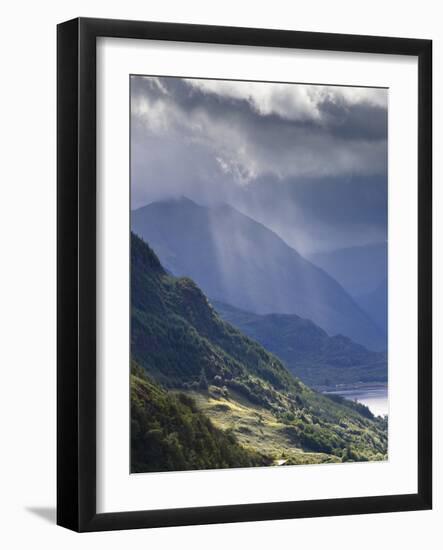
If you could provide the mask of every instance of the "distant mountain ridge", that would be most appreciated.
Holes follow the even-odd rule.
[[[261,344],[266,349],[280,358],[292,373],[310,386],[319,387],[363,383],[387,383],[387,355],[382,352],[373,352],[341,335],[331,337],[323,330],[309,320],[300,318],[296,315],[278,314],[259,315],[243,311],[224,303],[213,301],[214,307],[224,320],[240,329],[243,333]]]
[[[326,271],[330,275],[340,283],[351,296],[356,297],[370,293],[386,278],[387,272],[387,242],[381,242],[372,244],[338,249],[327,252],[313,254],[308,256],[309,260]]]
[[[360,296],[356,296],[356,301],[364,311],[366,311],[382,330],[387,334],[388,326],[387,327],[388,319],[388,295],[387,280],[385,277],[372,291]]]
[[[387,348],[387,259],[387,242],[383,242],[356,247],[344,248],[328,252],[311,255],[309,259],[328,273],[338,281],[353,298],[360,307],[374,322],[384,334],[384,349]]]
[[[189,276],[212,298],[258,314],[278,313],[298,315],[311,320],[325,330],[330,335],[343,334],[371,349],[379,350],[384,348],[385,340],[383,333],[369,317],[334,279],[321,269],[311,263],[290,247],[274,232],[228,205],[213,207],[201,206],[184,197],[149,204],[132,212],[131,221],[132,230],[152,245],[166,269],[178,276]]]

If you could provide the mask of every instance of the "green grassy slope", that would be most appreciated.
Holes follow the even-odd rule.
[[[269,460],[260,454],[239,445],[233,435],[217,428],[213,424],[205,415],[198,411],[193,399],[181,393],[174,394],[166,391],[147,377],[143,370],[133,363],[131,374],[131,469],[132,473],[148,471],[166,471],[261,466],[269,464]]]
[[[339,399],[326,397],[311,390],[291,374],[277,357],[221,319],[200,290],[189,278],[173,278],[163,269],[156,256],[146,243],[133,234],[131,256],[131,297],[132,305],[131,348],[132,358],[153,378],[171,392],[184,392],[192,396],[199,409],[222,431],[228,430],[245,447],[256,450],[275,463],[284,459],[286,464],[314,462],[353,460],[381,460],[387,455],[387,429],[385,421],[374,418],[366,407]],[[147,472],[150,468],[150,460],[133,459],[136,467],[141,463]]]

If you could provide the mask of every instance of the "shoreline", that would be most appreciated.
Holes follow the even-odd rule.
[[[353,391],[366,391],[373,390],[384,389],[388,387],[388,381],[384,382],[359,383],[349,384],[338,384],[334,386],[314,386],[311,388],[318,392],[326,394],[334,394],[342,392]]]

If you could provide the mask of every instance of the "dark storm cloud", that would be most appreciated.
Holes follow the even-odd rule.
[[[132,195],[134,208],[155,200],[178,195],[186,195],[202,202],[229,202],[275,229],[291,244],[307,251],[383,239],[386,231],[387,91],[379,90],[293,85],[281,85],[235,82],[131,77],[132,122],[131,141]]]
[[[254,187],[245,187],[236,197],[237,208],[271,228],[292,246],[304,253],[385,241],[387,228],[387,204],[386,181],[384,177],[373,176],[369,177],[353,176],[328,178],[326,183],[324,178],[298,179],[296,183],[290,181],[278,182],[268,178],[261,179]]]
[[[343,101],[337,103],[329,100],[325,100],[320,107],[325,116],[328,116],[331,124],[330,130],[332,135],[346,139],[386,140],[387,134],[387,111],[384,107],[362,103],[354,105],[350,107]]]

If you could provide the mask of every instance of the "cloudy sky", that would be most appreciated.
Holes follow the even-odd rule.
[[[184,195],[201,204],[228,203],[273,229],[285,240],[304,254],[344,247],[384,241],[386,237],[387,213],[387,90],[330,86],[131,76],[131,185],[132,209],[154,201]]]

